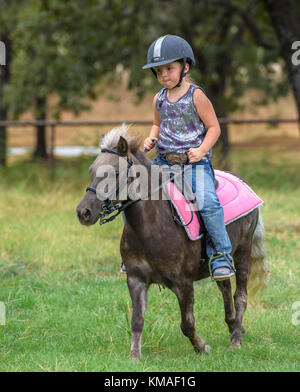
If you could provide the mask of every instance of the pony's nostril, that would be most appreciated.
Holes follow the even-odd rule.
[[[76,210],[77,216],[80,221],[83,221],[88,222],[91,216],[91,210],[87,208],[82,208],[84,209],[77,208]]]
[[[87,208],[85,208],[82,213],[83,218],[87,221],[90,217],[91,215],[91,211]]]

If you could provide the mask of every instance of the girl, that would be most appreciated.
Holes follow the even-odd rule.
[[[232,258],[230,254],[232,250],[230,240],[225,228],[223,208],[220,204],[215,188],[211,162],[212,150],[220,135],[220,127],[213,106],[200,87],[188,82],[185,77],[190,68],[194,67],[195,61],[191,46],[183,38],[172,35],[166,35],[155,40],[148,49],[147,63],[142,69],[151,69],[158,81],[163,87],[155,96],[153,101],[154,121],[149,135],[144,142],[144,149],[151,150],[154,146],[154,139],[158,140],[158,149],[161,163],[171,165],[179,162],[185,165],[191,165],[192,170],[184,171],[185,178],[191,185],[198,204],[201,208],[201,214],[211,241],[207,241],[207,252],[212,278],[217,281],[227,279],[236,274],[232,265]],[[204,173],[204,184],[196,184],[196,169],[198,165],[202,166]]]

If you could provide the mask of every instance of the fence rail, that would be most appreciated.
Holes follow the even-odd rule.
[[[143,125],[151,125],[153,121],[136,121],[132,120],[116,121],[65,121],[53,120],[39,121],[41,120],[33,121],[21,121],[7,120],[9,121],[0,120],[0,126],[12,126],[16,127],[35,126],[48,126],[52,127],[59,126],[105,126],[118,125],[124,123],[128,124]],[[242,119],[222,118],[218,118],[220,124],[251,124],[266,123],[270,124],[289,123],[300,123],[300,119],[291,118],[275,119]]]
[[[59,126],[67,127],[90,126],[113,126],[123,124],[121,123],[140,125],[152,125],[152,121],[133,121],[135,120],[127,121],[72,121],[48,120],[45,121],[39,120],[32,121],[0,120],[0,127],[29,127],[44,126],[50,128],[50,140],[49,153],[51,162],[51,166],[54,166],[54,157],[55,139],[56,127]],[[290,118],[276,119],[272,118],[266,119],[243,119],[223,118],[218,118],[220,124],[261,124],[265,123],[274,125],[284,123],[298,123],[300,128],[300,119]]]

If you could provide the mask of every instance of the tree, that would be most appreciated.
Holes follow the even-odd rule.
[[[136,24],[135,31],[142,26],[136,22],[141,8],[146,11],[148,7],[135,0],[124,2],[117,0],[110,1],[82,0],[70,1],[45,0],[41,1],[28,0],[18,14],[17,23],[14,35],[15,55],[12,62],[12,75],[11,80],[5,91],[5,100],[15,118],[30,108],[35,114],[36,119],[43,120],[47,117],[58,119],[63,110],[70,110],[77,114],[83,109],[87,109],[86,98],[96,98],[100,91],[99,84],[105,83],[106,79],[111,80],[110,75],[114,73],[117,65],[130,62],[128,58],[136,43],[133,33]],[[45,128],[40,126],[37,131],[37,143],[35,155],[46,157]],[[59,99],[53,108],[49,106],[49,97],[54,94]]]
[[[94,84],[95,80],[91,81],[90,67],[86,59],[85,53],[75,52],[80,45],[75,46],[76,40],[72,41],[73,46],[69,44],[71,40],[64,30],[70,25],[75,29],[80,26],[80,13],[78,8],[83,9],[85,3],[80,1],[75,3],[51,1],[40,1],[30,0],[23,5],[18,14],[16,26],[13,37],[14,41],[15,54],[11,66],[11,79],[5,90],[5,101],[15,119],[24,112],[31,109],[37,120],[46,120],[47,116],[53,115],[53,117],[58,118],[61,110],[68,109],[78,113],[84,106],[79,103],[80,98],[88,96],[90,87]],[[45,127],[41,125],[37,127],[37,134],[35,151],[34,155],[43,158],[47,157]],[[55,92],[60,98],[58,103],[50,115],[49,98]],[[72,6],[76,12],[72,11]]]
[[[9,82],[10,75],[9,68],[11,60],[11,43],[10,39],[9,34],[1,33],[0,40],[5,43],[6,57],[6,64],[1,66],[0,67],[0,120],[6,120],[8,115],[8,111],[7,107],[3,103],[4,86]],[[6,149],[7,143],[6,126],[0,126],[0,166],[6,166]]]
[[[278,39],[280,46],[280,53],[285,62],[297,107],[299,119],[300,119],[300,67],[298,62],[292,62],[293,53],[296,48],[294,48],[293,44],[300,41],[300,28],[299,24],[300,16],[300,5],[291,0],[262,0],[268,13]]]
[[[17,8],[17,1],[13,0],[8,3],[2,0],[0,2],[0,8],[2,11],[0,14],[0,41],[4,42],[5,48],[5,56],[6,58],[5,65],[0,66],[0,120],[7,120],[8,116],[8,108],[4,101],[4,91],[10,80],[10,76],[11,74],[10,69],[12,58],[12,34],[15,23],[15,16]],[[5,126],[0,126],[0,166],[5,166],[6,165],[7,133]]]
[[[76,113],[87,108],[85,101],[87,97],[96,98],[100,92],[99,86],[115,80],[116,70],[120,64],[129,74],[129,88],[134,88],[139,98],[148,90],[157,90],[159,86],[150,72],[141,71],[141,67],[145,63],[147,49],[151,42],[159,36],[170,33],[182,36],[190,42],[195,52],[196,66],[191,74],[199,84],[203,86],[208,96],[213,102],[218,116],[227,117],[240,107],[240,98],[251,88],[260,89],[264,94],[263,101],[257,99],[257,103],[264,103],[287,93],[288,89],[287,77],[284,73],[281,78],[274,72],[274,63],[278,62],[281,47],[270,21],[264,2],[260,0],[204,0],[197,2],[190,0],[149,0],[145,3],[138,0],[129,0],[125,2],[118,0],[75,0],[71,2],[66,0],[29,0],[23,3],[16,15],[13,41],[14,55],[11,61],[10,83],[4,88],[4,99],[12,114],[16,117],[28,110],[33,110],[37,119],[58,118],[63,110],[71,110]],[[229,150],[229,144],[227,128],[224,124],[222,131],[221,144],[224,160]],[[45,130],[40,128],[37,151],[45,155]],[[49,106],[49,97],[55,93],[58,99],[54,107]]]

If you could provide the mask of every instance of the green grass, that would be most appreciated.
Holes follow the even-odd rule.
[[[264,200],[263,214],[266,228],[266,247],[268,256],[269,284],[261,299],[247,309],[243,323],[246,330],[241,350],[228,351],[230,338],[224,319],[223,303],[216,285],[209,280],[195,282],[195,314],[198,333],[211,347],[210,355],[195,355],[190,343],[181,333],[179,308],[175,295],[168,290],[160,290],[157,285],[150,287],[144,328],[141,361],[135,362],[129,361],[131,304],[125,277],[119,274],[120,263],[119,242],[122,230],[122,219],[103,226],[83,227],[76,221],[75,208],[82,197],[88,181],[88,166],[92,159],[86,158],[58,162],[55,173],[51,173],[46,166],[29,162],[15,161],[6,171],[0,170],[0,300],[6,304],[6,326],[0,326],[0,371],[234,371],[300,371],[300,327],[292,324],[292,303],[300,300],[300,252],[299,235],[300,229],[299,166],[294,166],[292,157],[282,161],[279,153],[276,161],[266,151],[245,154],[245,150],[236,150],[232,156],[232,169],[243,176]]]

